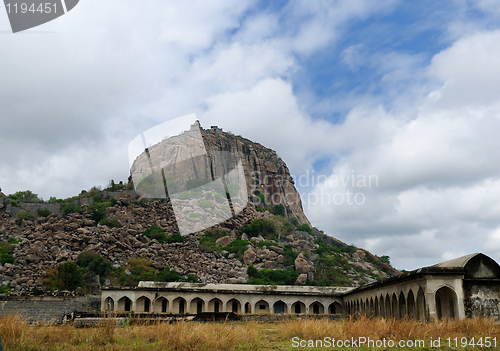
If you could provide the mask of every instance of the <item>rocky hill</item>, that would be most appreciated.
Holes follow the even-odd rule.
[[[203,131],[203,140],[209,154],[218,151],[229,151],[239,154],[244,166],[249,202],[243,210],[235,216],[209,229],[201,230],[183,237],[177,234],[179,230],[169,198],[153,200],[138,196],[132,189],[132,185],[114,185],[104,191],[94,188],[70,199],[52,201],[48,203],[38,201],[36,195],[29,200],[18,195],[0,196],[0,289],[4,292],[39,292],[48,289],[71,289],[82,288],[87,291],[98,289],[101,284],[132,285],[141,280],[196,280],[211,283],[297,284],[355,286],[366,284],[398,273],[395,269],[367,251],[343,243],[310,226],[286,164],[271,150],[241,137],[226,133]],[[215,202],[216,193],[204,192],[200,195],[207,201]],[[193,208],[197,214],[194,219],[205,214],[203,208]],[[150,148],[149,152],[153,158],[159,149]]]

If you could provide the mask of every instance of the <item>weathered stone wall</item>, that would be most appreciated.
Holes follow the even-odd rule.
[[[465,314],[470,318],[481,316],[491,317],[500,322],[500,285],[490,282],[477,282],[472,281],[470,282],[464,282],[465,306]]]
[[[51,297],[47,296],[37,297],[30,296],[22,297],[12,297],[2,296],[0,302],[0,315],[15,314],[20,314],[29,323],[61,323],[65,315],[77,311],[86,311],[90,312],[100,310],[101,299],[100,296],[68,297]]]

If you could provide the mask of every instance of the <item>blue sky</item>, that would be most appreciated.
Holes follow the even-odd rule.
[[[110,1],[85,0],[63,17],[23,33],[11,34],[6,14],[0,11],[0,107],[0,150],[0,186],[5,194],[28,188],[44,197],[69,197],[95,185],[106,185],[110,179],[125,180],[128,176],[127,145],[138,133],[173,118],[195,112],[204,126],[217,125],[277,150],[295,176],[321,174],[326,181],[300,188],[306,213],[314,225],[333,236],[381,255],[389,255],[397,268],[411,269],[478,251],[500,260],[500,163],[497,136],[500,129],[500,6],[496,0],[463,1],[295,1],[263,2],[219,0],[215,1]],[[370,187],[332,185],[332,180],[350,176],[377,176],[379,183]],[[339,200],[349,192],[365,200],[359,205],[326,201],[313,202],[314,196]]]

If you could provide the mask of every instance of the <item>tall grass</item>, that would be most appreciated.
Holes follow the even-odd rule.
[[[457,320],[442,320],[434,322],[423,322],[406,319],[401,320],[377,318],[369,318],[362,316],[356,319],[352,318],[340,321],[305,319],[288,321],[279,325],[279,329],[284,338],[290,339],[296,336],[303,339],[322,339],[326,337],[343,338],[353,338],[364,337],[374,339],[389,339],[398,340],[419,338],[420,339],[440,338],[471,337],[479,337],[483,336],[496,337],[500,341],[500,326],[495,324],[493,319],[480,318]]]

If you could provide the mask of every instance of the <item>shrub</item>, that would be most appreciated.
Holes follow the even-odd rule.
[[[200,219],[202,218],[200,214],[194,212],[189,214],[189,218],[196,218]]]
[[[312,227],[311,229],[308,224],[305,223],[300,225],[296,228],[297,231],[301,231],[309,233],[311,235],[313,235]]]
[[[94,251],[87,251],[81,253],[78,257],[76,262],[79,267],[85,268],[91,271],[100,276],[106,275],[111,269],[111,262],[108,261]]]
[[[299,222],[297,218],[296,217],[292,217],[290,220],[290,224],[291,223],[296,227],[298,226]]]
[[[111,219],[106,217],[100,221],[99,222],[100,225],[105,225],[109,228],[119,228],[122,226],[116,218]]]
[[[82,285],[84,272],[75,262],[67,262],[59,265],[55,269],[51,269],[47,272],[48,276],[43,281],[44,286],[49,289],[70,290],[74,290]]]
[[[20,211],[17,216],[17,220],[21,221],[22,220],[34,220],[34,215],[27,211]]]
[[[51,211],[47,209],[38,209],[38,216],[41,217],[48,217],[51,213]]]
[[[243,260],[244,253],[247,249],[249,244],[249,241],[245,240],[233,240],[229,245],[224,248],[230,254],[235,254],[235,258],[241,261]]]
[[[167,236],[165,232],[158,228],[154,225],[152,225],[152,226],[144,231],[143,235],[150,238],[151,239],[155,239],[160,243],[162,243],[166,241],[167,240]]]
[[[216,202],[221,203],[227,202],[227,198],[226,198],[220,194],[218,193],[217,193],[214,195]]]
[[[167,237],[165,241],[167,243],[183,242],[184,241],[184,237],[179,233],[173,233],[172,235]]]
[[[12,195],[8,196],[14,200],[18,200],[22,202],[39,202],[42,200],[37,196],[39,195],[35,194],[29,190],[25,191],[19,191]]]
[[[198,205],[203,209],[211,208],[212,206],[212,202],[207,200],[203,200],[205,201],[200,201]]]
[[[265,208],[266,202],[266,198],[264,194],[263,193],[259,193],[257,196],[259,197],[260,201],[259,205],[260,204],[263,205]]]
[[[277,270],[273,270],[263,269],[259,271],[251,264],[247,269],[247,273],[249,276],[248,284],[265,285],[293,285],[300,274],[293,269]]]
[[[111,206],[112,207],[116,206],[118,204],[118,200],[115,198],[111,198],[109,202],[110,202]]]
[[[275,215],[285,216],[286,211],[284,206],[280,204],[273,206],[271,212]]]
[[[290,244],[285,244],[284,247],[284,255],[283,253],[284,259],[284,265],[286,266],[290,266],[294,265],[296,257],[299,255],[293,251],[293,246]]]
[[[63,214],[66,215],[73,213],[77,213],[81,211],[81,207],[76,204],[77,203],[71,202],[69,203],[63,204],[61,205],[61,209]]]
[[[90,214],[90,218],[95,221],[98,222],[102,221],[107,216],[106,211],[107,204],[98,203],[94,203],[96,204],[91,205],[87,208],[87,212]]]
[[[217,228],[213,228],[215,229],[210,229],[205,231],[204,233],[204,237],[211,238],[214,242],[219,238],[221,237],[230,235],[230,233],[224,230]]]
[[[254,219],[249,226],[248,224],[242,226],[241,231],[247,233],[251,237],[256,237],[260,235],[267,239],[275,239],[276,229],[274,224],[271,220],[267,219],[267,220]]]
[[[240,188],[237,184],[228,184],[227,187],[230,197],[236,197],[238,195]]]
[[[390,264],[390,257],[386,255],[380,257],[380,261],[387,264]]]

